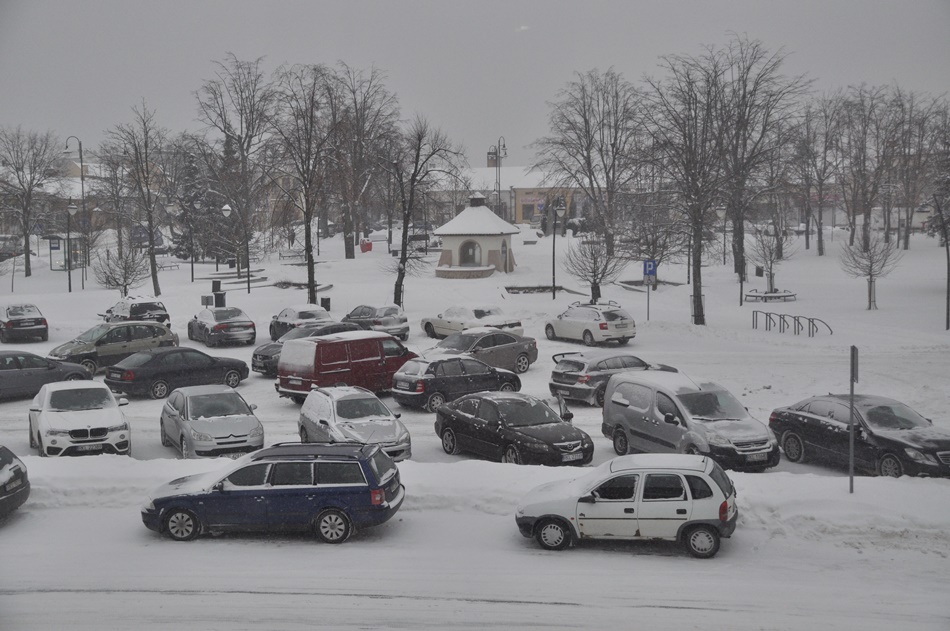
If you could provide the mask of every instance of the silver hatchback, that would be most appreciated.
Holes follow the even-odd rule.
[[[160,421],[161,442],[163,446],[177,448],[183,458],[190,458],[206,456],[238,455],[259,449],[263,446],[264,435],[263,426],[254,413],[256,405],[248,405],[241,395],[226,385],[206,385],[179,388],[172,392],[163,406]]]

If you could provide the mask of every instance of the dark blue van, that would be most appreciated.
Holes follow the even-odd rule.
[[[342,543],[357,529],[385,523],[399,508],[406,494],[396,464],[377,445],[347,444],[281,443],[243,456],[225,469],[176,479],[156,489],[142,510],[142,520],[147,527],[179,541],[191,540],[203,533],[243,531],[266,532],[311,531],[325,543]]]

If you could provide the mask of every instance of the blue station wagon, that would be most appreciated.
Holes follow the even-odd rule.
[[[259,532],[311,531],[326,543],[343,543],[355,529],[382,524],[395,514],[405,497],[398,470],[392,459],[376,445],[282,443],[245,455],[225,469],[176,479],[156,489],[142,510],[142,520],[149,529],[166,534],[176,541],[186,541],[208,532],[252,531]]]

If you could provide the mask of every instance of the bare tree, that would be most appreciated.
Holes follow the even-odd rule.
[[[766,227],[758,226],[752,227],[748,245],[749,249],[749,257],[753,264],[763,267],[767,281],[767,292],[776,292],[775,280],[776,270],[780,263],[791,254],[791,246],[793,239],[781,226],[774,223]]]
[[[692,301],[693,323],[700,325],[706,324],[702,292],[702,258],[706,232],[710,230],[717,220],[715,208],[723,181],[722,161],[723,135],[719,106],[722,100],[724,64],[719,55],[700,58],[672,56],[662,58],[661,65],[668,75],[662,79],[647,79],[650,90],[645,111],[655,146],[655,165],[670,183],[677,208],[684,218],[691,241],[692,261]]]
[[[330,138],[334,128],[330,119],[328,105],[333,84],[327,69],[319,65],[300,65],[279,71],[277,79],[275,117],[273,128],[279,143],[280,158],[273,172],[274,184],[281,190],[285,199],[303,215],[304,253],[306,258],[308,303],[316,303],[315,265],[313,247],[312,220],[327,192],[328,160]]]
[[[155,233],[158,226],[157,208],[162,197],[165,183],[161,162],[166,149],[168,132],[155,121],[155,111],[149,109],[143,100],[142,106],[133,107],[133,122],[119,125],[108,132],[108,139],[127,160],[126,173],[127,183],[140,216],[144,218],[143,224],[147,234],[147,251],[154,296],[159,297],[161,293],[155,256]]]
[[[93,263],[93,270],[97,281],[102,287],[119,290],[123,297],[128,296],[130,290],[142,285],[150,277],[150,263],[147,253],[142,250],[129,247],[121,254],[112,255],[108,253],[104,259],[100,254]]]
[[[622,210],[621,195],[635,185],[640,175],[641,159],[648,136],[643,121],[643,94],[612,68],[603,73],[594,69],[584,73],[578,73],[575,79],[557,94],[557,100],[549,104],[551,111],[549,115],[550,134],[533,143],[536,154],[535,168],[547,173],[548,183],[554,187],[578,189],[590,203],[595,230],[603,236],[608,250],[613,254],[615,234]]]
[[[38,218],[39,201],[44,196],[56,193],[50,189],[57,186],[65,174],[62,165],[62,143],[51,131],[41,132],[27,131],[18,126],[14,128],[0,128],[0,192],[13,202],[14,216],[19,224],[23,240],[24,262],[24,276],[31,276],[31,258],[30,235]]]
[[[886,277],[899,263],[903,254],[898,243],[885,241],[877,232],[870,232],[866,242],[867,246],[860,242],[847,244],[842,246],[840,257],[840,263],[843,270],[849,275],[856,278],[862,277],[868,279],[868,310],[877,309],[875,283],[877,278]]]
[[[396,183],[402,230],[399,261],[394,288],[394,303],[402,305],[404,279],[409,272],[409,229],[416,206],[422,203],[423,192],[438,178],[452,178],[459,172],[464,158],[461,147],[454,145],[440,129],[432,127],[424,117],[417,116],[405,127],[393,148],[395,152],[388,166]]]
[[[934,215],[927,225],[927,230],[930,235],[940,235],[939,243],[944,247],[946,262],[945,315],[945,330],[950,331],[950,116],[944,103],[937,119],[938,141],[936,145],[938,153],[934,162],[935,168],[932,199],[934,210]]]
[[[910,230],[914,212],[926,195],[927,188],[931,184],[935,160],[939,157],[937,152],[938,138],[938,126],[941,115],[941,102],[936,99],[895,88],[893,105],[897,110],[897,125],[892,175],[904,213],[903,250],[909,249]]]
[[[628,259],[609,251],[604,240],[596,238],[574,239],[570,244],[564,260],[564,268],[568,273],[579,281],[590,284],[591,302],[595,303],[601,298],[601,286],[616,280],[627,264]]]
[[[96,171],[87,177],[92,195],[98,199],[103,212],[113,220],[113,227],[116,233],[117,254],[121,256],[124,251],[126,225],[127,227],[126,206],[127,200],[134,194],[129,185],[127,158],[122,152],[123,148],[114,142],[104,141],[94,153],[98,166]]]
[[[329,104],[333,131],[331,149],[333,189],[341,202],[345,256],[348,260],[355,257],[354,236],[361,218],[361,213],[377,179],[385,176],[386,167],[379,158],[397,135],[398,103],[396,97],[385,85],[385,74],[374,67],[367,72],[355,69],[341,62],[335,74],[334,84]]]

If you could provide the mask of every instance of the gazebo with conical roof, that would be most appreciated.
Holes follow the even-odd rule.
[[[470,206],[466,208],[453,219],[433,232],[442,239],[443,249],[436,271],[437,277],[450,278],[482,278],[490,276],[497,271],[512,272],[516,266],[511,246],[511,236],[520,232],[518,228],[500,218],[486,206],[484,196],[477,194],[470,199]]]

